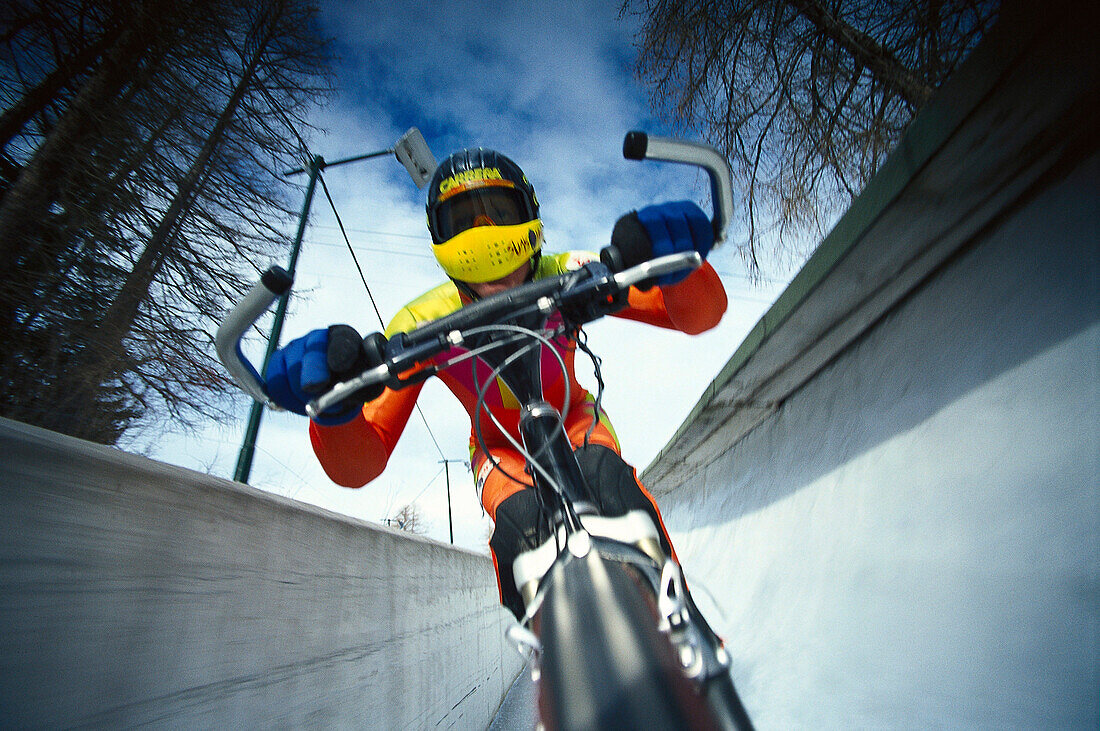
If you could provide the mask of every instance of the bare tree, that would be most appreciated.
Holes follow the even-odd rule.
[[[0,414],[112,444],[139,415],[152,414],[180,419],[218,413],[217,397],[228,385],[212,354],[212,324],[239,288],[241,262],[266,260],[285,239],[282,226],[294,212],[278,173],[298,162],[306,112],[329,92],[327,44],[317,33],[312,10],[298,0],[195,0],[165,5],[147,0],[116,0],[104,3],[57,0],[26,1],[3,36],[18,41],[5,75],[21,79],[23,92],[0,117],[23,127],[3,143],[14,174],[0,193],[0,232],[8,231],[0,250],[0,339]],[[56,46],[69,52],[47,53],[41,37],[71,37],[70,26],[81,26],[87,35]],[[30,97],[47,93],[55,94],[46,104]],[[77,13],[80,22],[59,15]]]
[[[722,149],[731,160],[744,203],[742,252],[752,274],[760,274],[761,237],[774,238],[778,252],[788,251],[800,235],[820,233],[839,207],[847,204],[878,169],[911,120],[994,21],[1000,3],[995,0],[626,0],[623,11],[639,13],[644,20],[637,42],[637,75],[650,88],[656,112],[681,132],[695,132]]]
[[[427,526],[419,510],[415,504],[408,504],[403,507],[396,513],[394,517],[386,520],[387,524],[408,532],[419,535],[424,535],[427,531]]]
[[[35,222],[45,220],[50,209],[58,200],[61,186],[72,161],[88,150],[88,143],[100,130],[99,120],[102,110],[117,107],[115,100],[133,80],[135,72],[157,63],[157,55],[163,52],[165,33],[155,33],[159,21],[178,22],[170,13],[166,19],[158,16],[151,3],[134,3],[132,15],[121,32],[117,28],[123,22],[116,18],[101,32],[99,42],[91,44],[106,47],[96,57],[100,62],[93,66],[76,93],[64,100],[56,96],[49,100],[55,108],[61,102],[65,110],[52,122],[43,119],[41,127],[48,125],[48,133],[41,136],[31,156],[19,169],[17,175],[0,200],[0,268],[11,269],[37,255],[39,250],[50,243],[46,238],[29,234]],[[48,104],[43,98],[31,105],[26,101],[41,91],[43,84],[36,84],[6,113],[16,118],[8,120],[13,127],[18,121],[25,125],[34,117],[33,111],[43,112]],[[53,74],[72,72],[71,65],[59,58]],[[55,14],[42,19],[47,25],[60,20]],[[28,105],[32,110],[13,114]],[[62,84],[54,84],[52,88],[60,92]],[[11,129],[8,140],[15,135]]]
[[[95,403],[100,388],[112,375],[119,362],[115,355],[123,345],[123,340],[134,331],[141,306],[150,302],[151,287],[169,261],[180,256],[189,247],[179,239],[185,216],[192,210],[204,184],[209,184],[214,165],[212,157],[226,146],[231,127],[248,95],[257,88],[261,68],[269,56],[279,33],[287,33],[283,2],[257,6],[263,10],[252,22],[241,48],[233,47],[241,68],[232,70],[226,76],[235,79],[226,99],[201,144],[160,219],[144,241],[144,246],[131,271],[102,317],[83,352],[86,356],[71,364],[81,371],[81,379],[56,408],[59,413],[79,413]],[[163,302],[168,293],[162,292],[154,302]],[[194,262],[204,269],[211,269],[206,262]],[[221,379],[208,370],[206,378]],[[225,190],[226,186],[215,186],[219,190]]]

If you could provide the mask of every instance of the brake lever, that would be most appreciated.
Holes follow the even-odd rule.
[[[613,279],[617,285],[624,290],[643,281],[686,269],[696,269],[703,265],[703,257],[697,252],[692,251],[673,254],[660,257],[641,263],[614,275]]]
[[[330,408],[337,405],[360,389],[380,384],[396,389],[425,380],[436,371],[430,367],[423,368],[404,378],[400,375],[420,363],[426,362],[435,355],[442,344],[449,341],[449,337],[410,344],[407,338],[408,333],[401,333],[386,342],[383,362],[346,381],[338,383],[329,390],[306,405],[306,412],[311,418],[315,418]]]
[[[616,274],[612,274],[610,267],[604,262],[588,262],[581,271],[588,275],[561,292],[557,297],[557,306],[567,321],[580,325],[621,310],[628,305],[628,291],[630,287],[651,278],[686,269],[695,269],[702,265],[704,259],[696,252],[681,252],[647,261]]]

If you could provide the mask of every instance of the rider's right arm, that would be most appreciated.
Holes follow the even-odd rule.
[[[382,473],[410,416],[424,383],[418,383],[395,391],[388,388],[377,398],[366,404],[360,414],[347,423],[334,426],[323,426],[311,421],[310,434],[313,449],[326,474],[337,484],[348,487],[360,487],[370,482]],[[383,333],[387,338],[414,329],[423,323],[450,313],[461,306],[457,289],[448,281],[414,300],[397,312]]]
[[[362,487],[382,473],[410,416],[423,383],[408,386],[398,391],[387,388],[380,397],[366,404],[361,413],[349,422],[334,426],[323,426],[311,421],[309,431],[314,452],[326,473],[333,482],[346,487]]]
[[[709,263],[705,262],[679,283],[651,287],[644,291],[632,286],[628,293],[628,307],[613,314],[613,316],[680,331],[692,335],[704,332],[716,326],[726,311],[727,299],[722,281]],[[553,276],[581,268],[585,263],[599,259],[595,253],[583,251],[573,251],[565,253],[544,255],[541,260],[538,278]]]
[[[628,294],[629,307],[615,314],[616,316],[676,330],[692,335],[699,334],[717,326],[726,311],[728,302],[722,281],[707,261],[681,282],[653,287],[645,291],[632,287]]]

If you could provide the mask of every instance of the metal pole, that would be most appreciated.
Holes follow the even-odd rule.
[[[327,163],[322,156],[314,156],[307,168],[299,168],[285,172],[287,176],[304,172],[308,169],[309,175],[305,200],[292,250],[288,273],[293,277],[319,173],[323,169],[347,163],[393,154],[397,148],[389,148]],[[234,474],[234,480],[247,483],[249,478],[260,421],[264,407],[255,401],[251,407],[247,426]],[[414,133],[424,151],[419,158],[414,145],[412,154],[413,162],[402,160],[419,188],[428,181],[419,177],[419,170],[415,175],[411,164],[434,170],[434,161],[418,130],[413,128],[397,142],[400,146]],[[271,357],[278,347],[283,322],[289,299],[289,292],[280,299],[275,315],[275,319],[260,372],[261,378],[265,373]],[[426,156],[426,160],[419,159]]]
[[[255,446],[260,422],[264,409],[264,405],[254,401],[251,406],[249,418],[234,474],[234,481],[248,483],[255,450]],[[304,204],[300,215],[298,228],[294,241],[287,271],[293,279],[319,172],[326,166],[323,157],[315,156],[311,161],[309,168],[309,177]],[[278,346],[289,298],[289,292],[280,298],[275,314],[275,318],[260,372],[261,376],[265,375],[270,359]]]
[[[452,512],[451,505],[451,495],[449,475],[449,464],[453,461],[457,462],[462,460],[449,460],[445,459],[440,461],[445,465],[446,484],[448,507],[448,516],[450,539],[450,543],[454,545]]]

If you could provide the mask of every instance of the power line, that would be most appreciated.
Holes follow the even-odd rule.
[[[355,233],[388,236],[398,238],[405,238],[412,239],[423,242],[430,240],[430,237],[420,234],[399,233],[395,232],[366,229],[348,228],[345,230]],[[321,230],[336,230],[337,227],[319,224],[313,224],[313,228]]]
[[[325,182],[323,175],[319,173],[318,175],[322,188],[329,203],[359,274],[378,319],[383,332],[386,326],[359,262],[335,205]],[[446,460],[446,457],[429,425],[425,415],[418,402],[415,407],[422,420],[427,431],[441,457]]]
[[[330,193],[322,173],[318,173],[318,177],[325,195],[331,207],[354,263],[358,271],[361,280],[380,323],[381,328],[385,330],[385,323],[372,293],[366,279],[355,252],[344,229],[343,224]]]
[[[314,230],[337,230],[365,235],[404,238],[423,243],[430,241],[429,237],[422,235],[367,229],[348,228],[340,226],[329,226],[317,224],[313,224]],[[776,285],[782,285],[787,281],[759,275],[753,276],[745,273],[725,271],[715,266],[715,271],[720,277],[741,279],[753,283],[757,282]],[[360,244],[355,247],[358,251],[374,252],[395,255],[402,255],[428,259],[434,258],[425,251],[419,251],[383,248]],[[331,247],[338,247],[342,244],[319,241],[313,241],[311,245]],[[344,233],[346,240],[348,234]]]
[[[417,501],[438,478],[443,473],[446,468],[446,465],[438,471],[412,500],[407,504],[411,505]]]
[[[390,255],[406,256],[428,260],[435,259],[432,255],[423,251],[407,251],[368,246],[360,244],[353,247],[360,252],[375,253]],[[344,248],[344,244],[337,242],[333,242],[319,241],[315,239],[309,245],[336,248]]]
[[[321,183],[324,192],[331,206],[344,239],[351,254],[383,330],[385,329],[385,324],[364,275],[334,202],[330,194],[320,168],[318,169],[317,176]],[[269,90],[261,84],[261,89],[273,107],[282,118],[284,123],[291,130],[298,142],[301,149],[311,161],[313,158],[308,145],[298,131],[296,127],[288,118],[280,106],[274,103]],[[420,406],[416,404],[416,410],[420,415],[427,430],[441,457],[447,459],[435,437]]]

